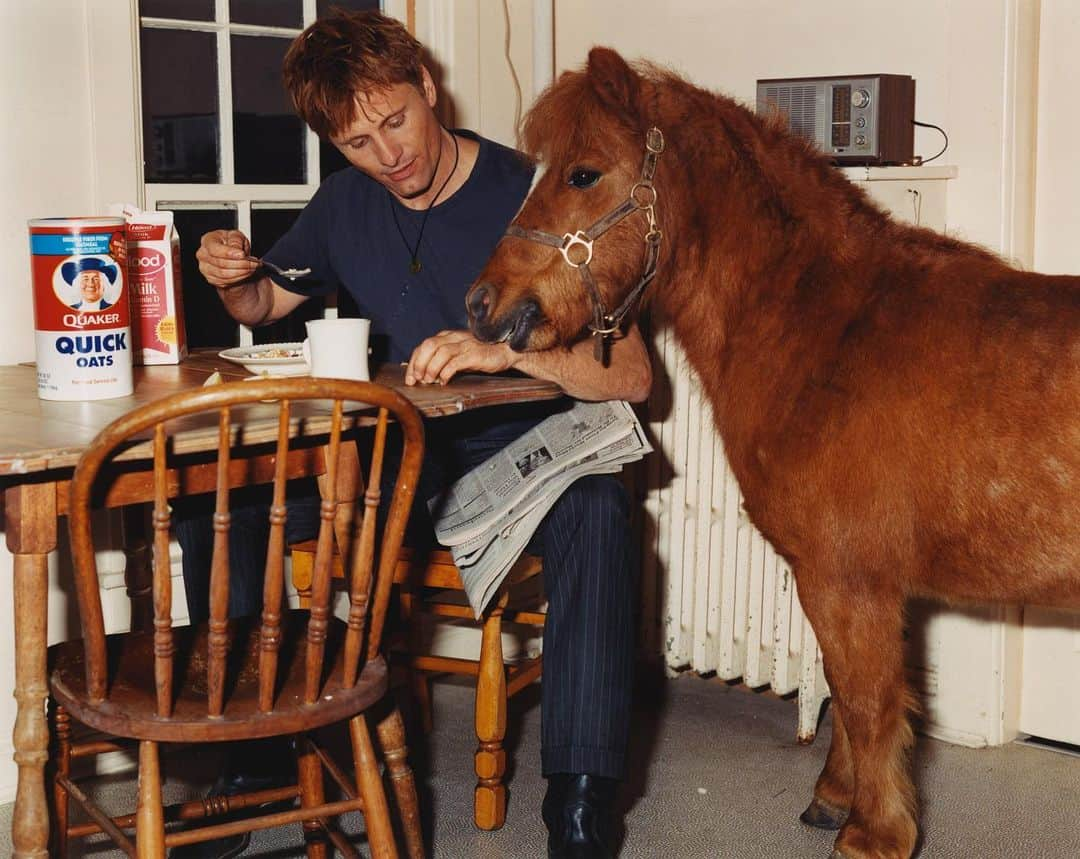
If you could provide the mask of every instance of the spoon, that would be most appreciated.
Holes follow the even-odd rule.
[[[312,268],[284,268],[263,259],[255,257],[248,257],[249,260],[269,269],[290,280],[294,280],[311,274]]]

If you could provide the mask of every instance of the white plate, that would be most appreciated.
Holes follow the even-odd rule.
[[[234,347],[219,352],[220,357],[243,366],[250,372],[258,376],[266,375],[275,376],[297,376],[309,374],[310,368],[302,353],[302,343],[281,343]]]

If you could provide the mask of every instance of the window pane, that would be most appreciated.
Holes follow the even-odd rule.
[[[337,148],[330,143],[324,140],[320,140],[320,180],[324,180],[326,177],[335,172],[349,166],[349,163]]]
[[[248,36],[233,36],[231,40],[232,62],[234,158],[236,183],[301,183],[305,182],[304,133],[302,121],[294,114],[281,82],[281,68],[283,59],[291,39]]]
[[[219,174],[216,50],[212,33],[144,28],[141,33],[142,99],[145,173],[147,182],[218,182]]]
[[[235,208],[185,209],[161,205],[160,208],[173,208],[175,222],[181,241],[184,314],[189,348],[214,346],[223,348],[238,345],[238,325],[225,310],[216,290],[200,275],[195,254],[199,247],[202,235],[214,229],[237,229],[237,213]]]
[[[367,10],[378,10],[380,7],[378,0],[317,0],[316,8],[317,12],[317,17],[321,17],[325,15],[334,7],[339,7],[348,10],[356,11]]]
[[[230,22],[235,23],[300,28],[302,24],[302,0],[230,0],[229,6]]]
[[[300,207],[263,207],[253,204],[251,215],[252,223],[252,253],[258,257],[269,250],[279,237],[290,228],[300,211]],[[255,343],[295,342],[304,340],[306,336],[305,321],[322,317],[324,303],[322,299],[314,298],[303,303],[286,317],[274,323],[253,330]],[[304,265],[301,260],[298,265]]]
[[[139,12],[141,16],[207,21],[214,19],[214,0],[139,0]]]

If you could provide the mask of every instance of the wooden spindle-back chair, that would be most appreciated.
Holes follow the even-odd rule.
[[[450,551],[439,549],[416,551],[404,546],[395,565],[394,582],[398,589],[399,615],[403,628],[396,642],[399,657],[409,669],[409,685],[425,732],[434,729],[429,677],[444,674],[475,677],[474,732],[478,744],[473,758],[477,781],[474,791],[474,823],[481,830],[501,829],[506,820],[507,786],[504,779],[507,770],[506,735],[508,699],[527,688],[542,675],[542,656],[517,654],[505,659],[502,636],[506,623],[542,630],[547,616],[543,592],[534,579],[542,573],[542,558],[525,553],[516,562],[480,619],[476,619],[465,597],[465,588]],[[474,655],[440,655],[431,650],[431,630],[425,620],[453,624],[457,629],[478,628],[481,637]],[[293,583],[301,606],[310,605],[317,541],[310,540],[291,545]],[[332,575],[338,579],[346,576],[339,556],[332,557]]]
[[[65,732],[70,718],[105,733],[139,741],[139,788],[136,814],[110,820],[71,780],[67,763],[57,765],[57,854],[66,851],[68,797],[81,804],[94,823],[70,828],[79,834],[104,829],[129,856],[162,857],[169,847],[303,821],[310,856],[325,857],[328,838],[346,857],[358,854],[330,822],[341,812],[362,809],[372,856],[397,856],[387,802],[364,713],[387,696],[388,671],[380,646],[394,570],[423,455],[423,427],[419,413],[405,398],[388,388],[368,383],[302,378],[237,382],[174,395],[131,411],[101,432],[81,457],[72,479],[69,527],[83,639],[52,647],[50,685]],[[159,742],[198,743],[243,740],[284,735],[296,735],[298,784],[273,796],[300,796],[299,809],[167,833],[161,797]],[[116,480],[141,480],[153,489],[153,629],[105,636],[90,512]],[[212,490],[215,494],[213,558],[209,582],[210,620],[188,628],[173,628],[169,552],[170,498]],[[228,618],[230,491],[252,483],[272,486],[262,617],[234,620]],[[283,603],[287,479],[318,471],[322,497],[311,605],[307,611],[289,611]],[[378,727],[409,857],[423,856],[414,781],[404,757],[404,734],[400,716],[391,701]],[[356,444],[342,435],[357,422],[345,415],[345,401],[363,402],[378,409],[362,514],[353,511],[358,484]],[[405,447],[378,553],[376,527],[387,425],[391,417],[400,424]],[[351,781],[306,732],[348,718],[356,781]],[[344,622],[330,612],[330,565],[336,543],[350,563],[349,612]],[[251,433],[252,422],[276,414],[276,442]],[[270,796],[215,801],[214,813],[252,806]],[[326,802],[322,764],[340,787],[344,800]],[[167,816],[186,819],[199,816],[201,803],[190,803]],[[138,445],[150,446],[151,471],[140,470]],[[299,437],[302,424],[308,437],[319,428],[318,445]],[[213,453],[205,452],[207,431],[217,437]],[[216,415],[216,430],[199,429]],[[135,842],[124,832],[134,826]]]

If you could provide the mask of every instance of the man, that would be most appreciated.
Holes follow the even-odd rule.
[[[113,283],[117,274],[117,268],[95,257],[87,257],[74,262],[65,263],[61,268],[61,275],[69,284],[78,286],[82,298],[69,306],[75,309],[85,312],[94,312],[109,308],[112,304],[104,300],[105,278]]]
[[[532,169],[518,154],[470,132],[445,130],[435,117],[436,88],[421,60],[421,45],[398,23],[379,14],[337,12],[309,27],[293,44],[285,59],[284,79],[299,114],[317,134],[329,140],[353,166],[328,178],[285,236],[265,256],[277,266],[311,267],[311,275],[293,281],[271,274],[249,259],[249,240],[236,230],[205,234],[197,255],[201,270],[236,320],[255,327],[281,318],[310,297],[344,288],[371,323],[377,359],[406,363],[406,384],[445,383],[458,373],[516,370],[557,383],[575,398],[644,400],[652,382],[647,352],[636,328],[614,343],[607,368],[593,360],[591,344],[539,353],[514,353],[507,345],[482,343],[467,332],[464,296],[529,191]],[[602,857],[613,855],[606,836],[617,780],[623,776],[632,680],[634,590],[625,494],[617,480],[604,474],[583,479],[569,489],[542,524],[533,547],[543,553],[549,609],[544,637],[542,766],[549,785],[542,812],[549,831],[549,856]],[[553,410],[518,407],[510,413],[491,411],[440,420],[428,435],[428,452],[418,498],[425,498],[517,437]]]

